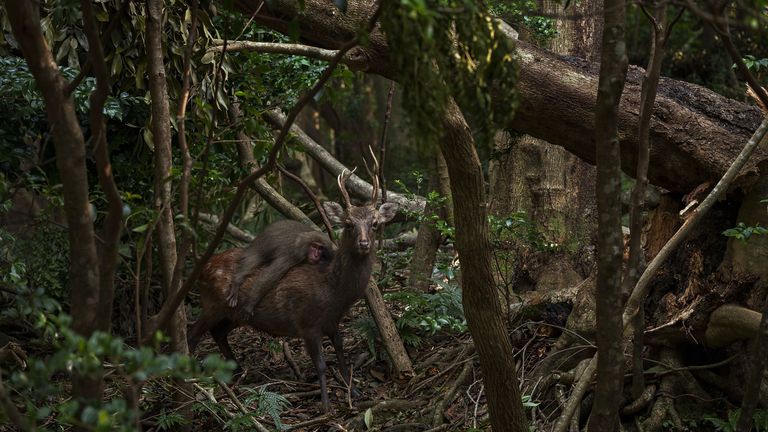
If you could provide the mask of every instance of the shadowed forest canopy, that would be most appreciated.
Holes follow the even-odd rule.
[[[768,431],[768,227],[768,5],[764,0],[682,1],[263,0],[5,0],[0,7],[0,398],[0,430],[165,430],[582,431]]]

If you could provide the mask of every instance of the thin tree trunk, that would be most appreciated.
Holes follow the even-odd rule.
[[[67,222],[70,253],[69,282],[72,327],[75,332],[87,338],[96,329],[100,281],[99,260],[90,209],[88,183],[85,161],[85,143],[75,110],[72,98],[66,95],[67,83],[62,76],[42,33],[40,23],[38,2],[7,0],[5,6],[10,19],[13,32],[43,97],[56,151],[56,164],[62,178],[65,213]],[[82,376],[76,370],[72,379],[72,398],[85,402],[99,403],[101,396],[101,369],[88,376]]]
[[[412,363],[403,344],[394,321],[389,312],[381,292],[375,282],[372,279],[369,283],[365,293],[366,302],[382,338],[383,343],[391,361],[396,374],[400,378],[408,378],[413,376],[413,368]]]
[[[171,183],[171,169],[172,163],[170,117],[166,76],[164,64],[164,53],[162,43],[163,0],[147,0],[147,47],[152,116],[152,127],[154,147],[155,171],[155,199],[154,206],[159,215],[157,227],[159,260],[163,279],[164,294],[168,300],[174,293],[172,282],[177,259],[177,248],[172,210]],[[176,310],[169,330],[174,351],[187,353],[186,338],[186,316],[183,303]]]
[[[108,202],[108,211],[101,232],[98,245],[98,251],[100,258],[100,281],[99,304],[97,315],[97,329],[110,333],[114,296],[114,280],[118,259],[118,251],[119,241],[122,230],[122,201],[113,174],[110,162],[106,132],[106,124],[103,112],[103,108],[109,93],[109,75],[92,5],[90,0],[81,0],[84,28],[89,44],[89,59],[96,78],[96,88],[90,99],[90,122],[92,130],[92,142],[99,182]]]
[[[456,246],[462,265],[461,279],[465,314],[478,353],[488,395],[488,404],[491,422],[494,432],[510,431],[527,432],[527,422],[523,408],[512,350],[507,333],[491,267],[489,231],[482,170],[471,133],[457,105],[452,101],[446,108],[446,113],[443,123],[445,134],[439,142],[450,173],[456,223]]]
[[[595,389],[595,401],[587,428],[592,432],[604,431],[613,432],[618,429],[618,412],[622,400],[623,372],[622,315],[623,305],[621,289],[622,252],[623,248],[621,222],[621,159],[618,135],[618,108],[626,76],[628,62],[624,37],[625,27],[625,4],[623,0],[607,0],[604,4],[604,31],[602,41],[602,55],[595,115],[595,133],[596,137],[598,228],[596,303],[597,335],[597,383]]]
[[[655,17],[648,15],[650,22],[653,38],[650,59],[643,82],[640,112],[636,182],[632,191],[630,207],[630,227],[629,256],[623,282],[623,291],[626,295],[631,292],[640,276],[642,263],[643,252],[641,244],[641,231],[644,224],[643,212],[644,202],[648,180],[647,175],[650,156],[650,123],[659,80],[667,34],[666,21],[667,6],[663,3],[656,6]],[[645,322],[644,308],[641,308],[633,323],[633,367],[632,396],[636,399],[640,398],[645,389],[644,375],[642,354],[644,341],[643,334]]]
[[[449,226],[455,227],[454,208],[453,199],[451,189],[450,178],[447,165],[444,157],[442,153],[438,151],[437,156],[437,170],[439,189],[440,194],[445,197],[445,201],[443,205],[443,209],[445,213],[445,218]]]
[[[173,297],[180,288],[186,254],[183,250],[178,256],[173,210],[171,187],[172,150],[169,100],[164,62],[164,52],[162,42],[164,0],[147,0],[147,27],[146,32],[149,80],[150,86],[155,169],[155,189],[154,206],[158,214],[157,233],[159,258],[162,275],[162,284],[166,302]],[[185,306],[182,302],[175,311],[168,327],[173,351],[182,354],[189,354],[186,335],[186,317]],[[179,137],[185,164],[181,184],[181,199],[182,213],[187,216],[189,197],[187,184],[191,167],[185,137]],[[191,388],[191,384],[178,380],[176,384],[180,390],[175,390],[173,396],[187,422],[179,430],[190,430],[192,413],[182,404]],[[181,245],[188,248],[190,241],[182,239]],[[180,111],[182,123],[185,112]],[[189,38],[195,37],[192,31]],[[183,126],[179,132],[184,133]],[[189,233],[183,234],[189,238]]]
[[[433,214],[440,213],[440,205],[434,202],[430,201],[426,205],[422,219],[418,227],[418,232],[410,264],[409,286],[414,289],[428,293],[431,283],[431,278],[434,266],[437,249],[440,243],[440,235],[432,218]],[[437,190],[439,182],[436,173],[432,172],[428,184],[428,192]]]

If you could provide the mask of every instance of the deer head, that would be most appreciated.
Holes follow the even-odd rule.
[[[397,212],[399,205],[395,203],[383,203],[377,208],[375,207],[378,196],[379,183],[376,174],[378,164],[374,156],[374,170],[372,175],[373,183],[373,190],[370,202],[361,206],[352,206],[345,184],[354,171],[345,170],[336,178],[345,204],[345,208],[335,202],[324,202],[323,207],[331,222],[338,226],[343,226],[344,230],[342,236],[340,248],[350,248],[354,254],[365,256],[370,253],[373,247],[374,233],[380,225],[391,220]]]

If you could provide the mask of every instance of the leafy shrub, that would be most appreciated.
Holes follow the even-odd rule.
[[[391,302],[400,303],[403,311],[396,319],[396,325],[404,342],[417,348],[421,344],[422,336],[426,334],[433,335],[439,332],[464,333],[468,327],[464,317],[461,296],[461,290],[454,279],[447,279],[447,281],[437,280],[438,290],[434,293],[426,293],[407,289],[385,295],[385,299]]]

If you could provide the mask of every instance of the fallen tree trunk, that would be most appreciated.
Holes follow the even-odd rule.
[[[720,178],[760,122],[759,108],[726,98],[700,86],[670,79],[661,79],[651,125],[651,139],[653,147],[650,157],[649,181],[670,191],[686,193],[704,182]],[[524,42],[517,42],[521,71],[519,83],[520,105],[517,116],[510,126],[519,131],[561,146],[588,162],[594,163],[595,150],[593,137],[598,65],[570,57],[559,56]],[[319,0],[306,0],[301,15],[296,1],[276,0],[260,10],[256,20],[279,31],[288,32],[292,18],[298,17],[302,40],[319,47],[334,49],[351,39],[356,31],[374,9],[370,0],[349,1],[346,13],[339,11],[332,3]],[[636,163],[640,92],[643,69],[631,66],[619,110],[619,133],[622,149],[622,169],[633,176]],[[387,40],[378,28],[372,33],[368,47],[357,47],[349,53],[347,63],[350,67],[392,78],[396,75],[389,65]],[[251,14],[261,5],[261,0],[239,0],[235,3],[244,12]],[[755,162],[768,158],[768,150],[762,149],[752,158]],[[750,163],[742,173],[756,173],[756,163]],[[742,182],[756,177],[742,177]]]

